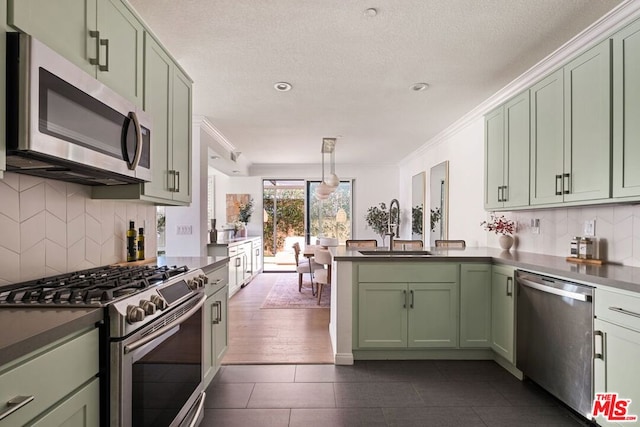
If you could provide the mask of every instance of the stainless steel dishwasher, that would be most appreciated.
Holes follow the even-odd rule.
[[[593,399],[593,320],[594,316],[592,287],[527,272],[516,271],[517,291],[516,356],[516,366],[527,377],[541,386],[583,416],[590,418],[591,407]]]

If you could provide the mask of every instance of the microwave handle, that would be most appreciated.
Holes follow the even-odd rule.
[[[137,144],[136,145],[136,153],[133,162],[129,166],[129,170],[135,170],[139,163],[141,157],[143,145],[144,142],[142,136],[141,126],[136,113],[132,111],[129,115],[135,127]]]

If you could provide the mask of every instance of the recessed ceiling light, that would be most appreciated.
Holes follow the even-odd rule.
[[[288,91],[292,89],[292,85],[290,83],[286,82],[278,82],[274,84],[274,88],[278,91],[284,92]]]
[[[410,86],[411,90],[416,91],[423,91],[429,88],[429,84],[425,83],[416,83]]]
[[[376,16],[378,12],[376,8],[369,8],[364,11],[364,15],[368,17],[374,17]]]

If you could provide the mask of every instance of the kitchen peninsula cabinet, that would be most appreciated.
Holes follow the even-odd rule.
[[[252,280],[255,276],[261,272],[263,267],[262,248],[262,237],[249,237],[247,238],[241,238],[224,243],[217,243],[209,244],[207,250],[209,256],[229,256],[229,296],[231,297]]]
[[[0,427],[10,427],[21,425],[44,426],[48,427],[68,425],[94,427],[99,425],[100,413],[99,379],[97,377],[99,370],[99,335],[97,329],[75,333],[0,367],[0,412],[2,414],[9,410],[7,402],[19,396],[32,397],[30,401],[1,419]]]
[[[485,116],[485,197],[484,201],[485,209],[489,210],[525,206],[529,205],[529,151],[530,147],[529,110],[529,92],[525,91]]]
[[[640,97],[636,95],[640,86],[640,75],[638,71],[640,67],[640,21],[637,21],[612,36],[613,44],[613,185],[613,198],[633,198],[637,200],[640,196],[640,170],[637,166],[640,162],[640,119]]]
[[[139,106],[143,104],[143,48],[144,26],[124,3],[120,0],[9,0],[8,9],[8,22],[11,26],[35,37],[87,72]]]
[[[512,364],[515,364],[515,288],[514,269],[508,266],[492,265],[491,292],[491,347],[494,352]]]
[[[631,399],[629,414],[640,416],[640,383],[631,379],[640,378],[640,366],[637,362],[640,358],[640,306],[640,295],[600,288],[596,288],[594,299],[595,306],[594,336],[594,393],[617,393],[619,399]],[[598,417],[596,421],[602,426],[621,426],[629,423],[608,422],[602,417]]]
[[[491,348],[491,333],[492,281],[491,265],[487,263],[461,263],[460,268],[460,348]]]
[[[371,263],[358,266],[358,279],[354,299],[357,303],[356,316],[357,321],[355,347],[364,349],[385,348],[399,349],[406,348],[455,348],[458,344],[458,264],[405,264],[401,266],[384,263],[379,264]]]

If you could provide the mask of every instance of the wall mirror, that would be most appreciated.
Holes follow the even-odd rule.
[[[424,213],[425,193],[425,172],[418,173],[412,177],[412,191],[411,195],[412,205],[412,217],[411,215],[412,237],[413,240],[423,240],[424,220],[423,211]]]
[[[429,184],[430,218],[430,242],[431,246],[435,246],[435,240],[444,240],[448,239],[448,210],[449,206],[448,199],[448,178],[449,162],[445,161],[432,167],[430,171]]]

